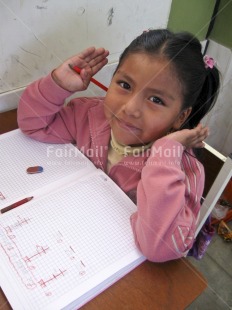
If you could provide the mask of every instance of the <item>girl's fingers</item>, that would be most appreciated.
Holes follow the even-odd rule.
[[[88,66],[90,67],[92,71],[92,75],[96,74],[103,66],[107,64],[108,60],[106,57],[108,56],[109,52],[107,51],[106,50],[103,54],[99,55],[98,55],[89,61]]]
[[[106,59],[103,59],[97,63],[93,66],[92,67],[92,75],[94,75],[104,66],[108,63],[108,59],[104,58]]]
[[[108,59],[104,58],[106,59],[101,60],[99,59],[94,66],[91,65],[90,67],[88,66],[82,69],[81,71],[81,75],[82,79],[87,81],[88,80],[99,71],[100,71],[102,67],[106,65],[108,63]]]
[[[195,128],[196,130],[196,137],[201,140],[203,140],[209,135],[209,131],[208,127],[204,127],[200,125],[199,127],[199,125]]]
[[[209,130],[207,127],[203,127],[200,123],[196,128],[192,129],[183,129],[172,133],[166,136],[167,137],[175,140],[179,142],[183,145],[188,148],[200,148],[204,147],[204,142],[203,142],[207,137],[209,134]]]
[[[82,77],[89,78],[97,73],[103,66],[107,64],[108,60],[106,57],[109,55],[109,52],[103,48],[100,48],[96,50],[95,48],[89,48],[82,52],[78,55],[73,57],[69,60],[69,63],[74,66],[78,66],[86,74],[84,76],[81,74]]]
[[[68,62],[72,64],[73,65],[82,66],[83,68],[89,64],[95,59],[103,59],[107,57],[109,53],[109,52],[102,48],[97,49],[93,47],[89,47],[91,48],[88,48],[76,55],[72,57],[68,60],[65,62],[69,63]]]
[[[108,51],[107,51],[103,48],[94,49],[90,48],[89,47],[89,52],[88,49],[83,52],[79,54],[79,57],[83,59],[86,63],[91,64],[91,62],[96,61],[94,60],[102,59],[108,56]]]
[[[195,132],[196,136],[192,139],[191,143],[193,147],[200,148],[204,147],[205,145],[203,141],[207,138],[209,134],[209,130],[208,127],[203,127],[202,125],[198,125],[195,129],[196,130]]]
[[[90,47],[86,49],[81,52],[76,56],[73,57],[78,59],[80,59],[78,58],[85,59],[87,62],[91,57],[91,56],[96,50],[96,48],[94,47]]]

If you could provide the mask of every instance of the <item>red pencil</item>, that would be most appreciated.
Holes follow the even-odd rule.
[[[108,89],[108,88],[95,79],[91,77],[90,81],[92,82],[99,87],[105,91],[109,90]],[[69,67],[73,70],[79,74],[80,74],[81,70],[80,68],[76,66],[71,66],[73,65],[69,64]]]
[[[28,197],[26,198],[25,198],[10,205],[6,207],[1,210],[0,211],[2,213],[4,213],[13,209],[27,202],[28,202],[34,198],[32,197]]]

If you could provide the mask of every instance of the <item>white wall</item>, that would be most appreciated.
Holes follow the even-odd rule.
[[[210,135],[207,139],[206,142],[221,153],[226,156],[232,153],[232,52],[230,49],[223,46],[211,40],[207,53],[215,59],[221,74],[221,87],[219,96],[215,106],[211,112],[205,118],[204,122],[210,129]]]
[[[14,108],[17,104],[21,88],[41,76],[45,75],[67,58],[89,46],[102,46],[110,50],[109,62],[113,63],[117,61],[121,52],[131,41],[135,37],[145,29],[166,27],[172,0],[106,0],[26,0],[0,0],[0,95],[0,112]]]

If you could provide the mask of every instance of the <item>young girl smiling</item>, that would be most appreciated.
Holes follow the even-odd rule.
[[[200,201],[204,186],[204,170],[201,164],[196,158],[192,149],[204,146],[203,140],[208,136],[208,129],[201,126],[200,121],[212,107],[215,101],[219,87],[219,74],[212,59],[209,66],[208,58],[204,61],[199,41],[188,33],[173,33],[165,29],[146,31],[135,39],[125,50],[121,56],[105,98],[75,98],[64,107],[64,100],[74,92],[84,90],[88,87],[91,77],[99,71],[107,62],[108,51],[103,48],[88,48],[81,53],[67,60],[50,74],[28,86],[21,98],[18,110],[18,125],[24,133],[42,142],[63,143],[72,142],[87,155],[92,150],[90,160],[109,175],[137,205],[137,212],[130,217],[136,245],[149,260],[159,262],[183,257],[192,246],[200,209]],[[79,76],[69,66],[78,66],[81,70]]]

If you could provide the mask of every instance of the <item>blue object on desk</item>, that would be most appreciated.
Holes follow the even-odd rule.
[[[39,166],[36,166],[32,167],[27,168],[27,170],[26,170],[28,174],[34,174],[43,172],[43,167]]]

